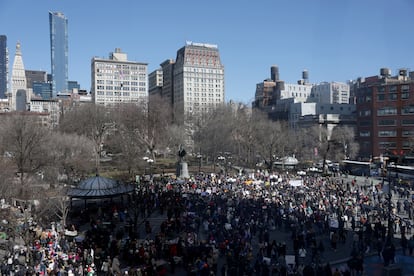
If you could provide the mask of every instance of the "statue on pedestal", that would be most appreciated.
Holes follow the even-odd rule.
[[[186,154],[186,152],[182,145],[180,145],[179,148],[178,152],[179,162],[177,168],[177,174],[178,178],[184,179],[185,178],[189,178],[188,166],[187,162],[184,161],[184,158]]]

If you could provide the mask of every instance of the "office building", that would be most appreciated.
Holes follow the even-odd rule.
[[[127,54],[122,52],[120,48],[116,48],[114,52],[110,54],[108,59],[94,57],[91,61],[91,71],[92,77],[91,90],[93,101],[97,104],[109,105],[119,103],[130,103],[147,105],[148,99],[148,82],[147,63],[128,61]]]
[[[52,83],[50,82],[33,82],[32,88],[33,90],[33,94],[38,97],[39,97],[44,100],[47,100],[52,99]]]
[[[60,113],[60,109],[59,100],[57,99],[48,100],[40,99],[32,99],[30,102],[30,112],[34,112],[40,114],[42,114],[44,125],[48,127],[55,128],[57,127],[59,123]]]
[[[266,79],[262,82],[256,85],[255,99],[253,103],[253,107],[265,111],[271,111],[281,100],[294,98],[296,102],[306,102],[311,93],[313,85],[308,82],[309,73],[306,69],[302,73],[302,78],[296,83],[285,83],[285,81],[279,79],[279,70],[278,66],[274,65],[271,68],[271,78]]]
[[[357,138],[360,145],[360,156],[368,158],[383,156],[389,157],[390,160],[396,162],[403,162],[408,156],[413,155],[414,144],[413,140],[414,134],[414,72],[409,72],[405,69],[400,69],[395,77],[391,75],[391,70],[387,68],[381,68],[379,75],[359,79],[353,83],[352,91],[356,98],[357,112]]]
[[[0,99],[5,99],[8,91],[8,65],[9,61],[7,43],[7,36],[3,35],[0,35]]]
[[[296,84],[287,83],[279,78],[279,70],[278,66],[274,65],[270,69],[271,77],[256,85],[255,99],[252,105],[253,108],[267,113],[269,117],[274,120],[289,120],[289,108],[292,103],[306,102],[310,96],[313,84],[309,84],[309,74],[307,70],[302,71],[302,79],[298,80]]]
[[[42,82],[46,82],[47,80],[47,74],[45,71],[31,70],[25,70],[26,79],[27,83],[27,88],[32,89],[33,87],[33,83],[38,82],[36,83]]]
[[[293,129],[308,128],[314,126],[318,126],[323,127],[328,130],[328,137],[330,137],[335,127],[339,126],[347,126],[354,129],[356,125],[356,119],[355,114],[356,106],[352,104],[325,103],[313,102],[294,102],[292,101],[289,108],[289,126]]]
[[[186,42],[186,45],[177,51],[176,61],[174,65],[173,74],[173,109],[175,117],[178,122],[190,122],[192,118],[199,117],[204,113],[213,111],[218,106],[223,104],[225,95],[224,78],[224,67],[221,62],[219,52],[217,45],[190,42]]]
[[[256,84],[255,100],[253,104],[255,108],[257,108],[263,111],[268,111],[269,109],[270,108],[276,104],[276,83],[274,80],[270,79],[265,79],[263,82]]]
[[[79,91],[80,89],[80,84],[76,81],[68,81],[68,92],[71,93],[74,91]]]
[[[163,73],[162,69],[156,69],[148,75],[148,94],[150,98],[158,96],[158,97],[162,97],[163,77]]]
[[[11,94],[10,109],[12,110],[23,111],[27,110],[27,105],[29,102],[31,96],[27,88],[27,84],[26,77],[22,55],[20,42],[17,42],[15,56],[12,69],[11,80]]]
[[[325,104],[348,104],[350,96],[350,89],[348,84],[339,82],[321,82],[323,83],[313,85],[311,91],[310,97],[308,98],[308,102],[313,102]]]
[[[172,59],[168,59],[166,60],[160,64],[161,67],[163,80],[162,81],[162,89],[161,94],[163,99],[172,107],[173,105],[174,97],[173,99],[174,78],[174,69],[175,61]]]
[[[57,97],[57,93],[63,93],[67,92],[68,88],[68,21],[64,14],[60,12],[49,12],[50,40],[51,62],[52,88],[52,94],[53,98]]]

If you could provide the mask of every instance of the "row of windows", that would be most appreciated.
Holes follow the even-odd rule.
[[[113,90],[117,91],[121,90],[126,91],[147,91],[146,86],[139,86],[141,87],[134,86],[128,87],[130,86],[106,86],[106,87],[102,85],[98,85],[97,88],[98,92],[100,90]]]
[[[202,103],[207,102],[212,102],[217,101],[215,102],[220,102],[222,101],[221,97],[215,98],[196,98],[193,99],[189,97],[188,96],[186,100],[188,104],[191,104],[193,101],[195,105],[198,105],[198,102],[200,102],[200,99]]]
[[[131,92],[121,92],[123,93],[117,92],[110,92],[98,91],[97,94],[99,96],[107,96],[124,97],[129,97],[131,96],[136,98],[137,97],[146,97],[146,95],[145,93]]]
[[[387,91],[386,86],[381,86],[377,88],[378,93],[385,93],[386,91],[391,92],[396,92],[398,90],[398,86],[396,85],[389,85],[391,86],[387,86],[388,88],[388,90]],[[410,90],[410,85],[406,84],[402,84],[404,85],[401,85],[401,91],[406,92]],[[368,92],[371,92],[372,90],[373,89],[369,89]]]
[[[193,88],[189,87],[188,86],[187,91],[191,91],[189,92],[190,94],[192,90],[193,91],[197,93],[198,92],[223,92],[222,89],[207,89],[203,88],[201,89],[197,88],[191,89]]]
[[[221,99],[217,99],[214,101],[213,100],[205,101],[205,98],[204,101],[200,102],[196,102],[192,104],[191,102],[186,103],[189,105],[198,106],[202,105],[203,106],[213,103],[213,102],[220,103],[221,101]]]
[[[393,149],[397,148],[397,146],[396,142],[391,142],[385,141],[387,142],[379,142],[379,148],[384,150],[389,149]],[[403,141],[402,144],[402,148],[408,149],[412,147],[412,143],[409,141]]]
[[[185,72],[206,73],[213,74],[223,74],[224,72],[223,70],[219,69],[203,68],[185,67],[183,69],[184,73]]]
[[[129,76],[124,76],[109,74],[103,74],[99,73],[94,77],[97,79],[117,80],[123,80],[121,81],[131,80],[135,80],[146,81],[146,77],[144,76],[133,75]]]
[[[377,110],[377,116],[397,115],[398,113],[398,111],[396,107],[383,107],[378,109]],[[414,105],[410,106],[405,106],[401,108],[401,115],[407,115],[414,114]],[[363,110],[359,111],[359,116],[363,117],[364,116],[370,116],[371,114],[371,110]]]
[[[302,96],[302,93],[298,93],[298,92],[295,93],[291,92],[290,94],[285,92],[287,94],[282,96],[287,97],[306,97],[308,96],[305,92]]]
[[[394,93],[386,95],[387,94],[378,94],[377,97],[377,101],[379,102],[388,100],[391,101],[397,101],[398,99],[398,94]],[[369,102],[373,101],[371,96],[366,96],[364,97],[359,97],[358,99],[358,103]],[[410,98],[410,96],[409,92],[405,92],[401,94],[401,98],[402,100],[406,100]],[[386,97],[387,96],[389,97]]]
[[[202,96],[203,97],[214,97],[214,94],[212,93],[194,93],[195,98],[196,97]],[[191,92],[187,92],[186,95],[187,96],[192,96],[193,94]],[[220,93],[216,93],[215,96],[217,97],[221,97],[222,94]]]
[[[184,80],[187,83],[192,83],[194,82],[196,84],[201,83],[208,83],[212,84],[217,83],[223,83],[224,78],[219,78],[201,77],[203,78],[195,77],[185,77]],[[203,84],[199,84],[201,85]]]
[[[220,63],[218,59],[212,58],[207,59],[201,58],[195,58],[197,59],[191,58],[186,58],[186,63],[188,63],[192,65],[210,66],[214,65],[212,66],[220,65]]]
[[[398,98],[398,94],[396,93],[391,93],[387,94],[377,94],[377,101],[393,100],[397,100]],[[409,99],[410,95],[409,92],[405,92],[401,93],[401,99]],[[369,101],[367,100],[371,98],[367,96],[366,99],[367,103]]]
[[[343,111],[344,109],[345,108],[341,106],[340,105],[339,110]],[[328,109],[333,110],[335,109],[334,106],[329,106],[331,107]],[[320,110],[324,110],[324,106],[320,106]],[[351,107],[349,105],[347,109],[349,111],[351,111]]]
[[[128,76],[141,75],[145,75],[147,74],[138,71],[122,70],[121,71],[111,70],[97,69],[96,72],[96,74],[111,75],[118,76],[118,75],[122,77],[123,76]]]
[[[382,130],[378,131],[378,137],[397,137],[397,131],[395,130]],[[414,130],[402,130],[402,136],[405,137],[410,137],[414,136]],[[369,137],[371,136],[371,132],[367,130],[363,130],[365,131],[360,131],[359,136],[362,137]]]
[[[396,126],[397,124],[397,120],[379,120],[378,122],[378,126]],[[401,126],[410,125],[414,125],[414,119],[405,119],[401,120]],[[365,127],[363,126],[370,126],[372,125],[372,121],[369,120],[365,121],[361,121],[363,120],[359,121],[359,126]]]
[[[387,142],[379,142],[379,148],[382,149],[396,148],[396,142],[391,142],[385,141]]]
[[[147,67],[142,65],[138,66],[139,65],[122,64],[106,63],[96,62],[95,65],[96,68],[101,69],[114,69],[121,70],[119,69],[136,71],[146,72],[147,68]]]
[[[105,80],[107,81],[101,80],[96,80],[97,84],[104,84],[106,83],[108,85],[127,86],[131,85],[134,86],[145,86],[146,84],[146,82],[141,82],[135,81],[129,82],[131,81],[119,81]]]

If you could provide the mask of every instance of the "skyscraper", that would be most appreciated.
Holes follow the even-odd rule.
[[[224,103],[224,67],[221,62],[219,52],[217,45],[207,44],[201,43],[187,42],[185,46],[178,50],[173,72],[173,108],[176,119],[185,123],[190,121],[194,117],[198,117],[204,113],[214,111],[215,108]]]
[[[6,98],[7,89],[8,73],[8,59],[7,40],[7,36],[3,35],[0,35],[0,98],[2,99]]]
[[[16,49],[15,56],[12,69],[11,86],[11,107],[10,105],[11,110],[15,110],[22,111],[26,110],[26,106],[30,99],[30,94],[27,90],[27,83],[26,76],[22,57],[21,48],[19,41],[16,45]]]
[[[54,98],[61,92],[67,92],[68,88],[68,21],[64,14],[60,12],[49,12],[50,38],[51,60],[52,88],[52,94]]]

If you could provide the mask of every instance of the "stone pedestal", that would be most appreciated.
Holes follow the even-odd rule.
[[[189,178],[188,166],[187,162],[179,162],[177,168],[177,174],[178,178],[182,179]]]

